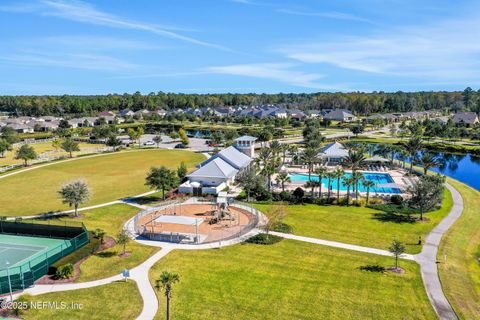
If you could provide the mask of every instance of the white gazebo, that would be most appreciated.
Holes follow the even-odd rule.
[[[323,148],[322,149],[322,150],[318,155],[319,158],[328,161],[326,162],[339,163],[343,162],[346,157],[348,157],[348,150],[340,143],[335,141],[335,142],[329,144]]]

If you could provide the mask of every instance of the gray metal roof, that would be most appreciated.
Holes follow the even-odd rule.
[[[231,145],[230,147],[222,150],[200,164],[199,167],[203,167],[215,159],[220,158],[236,169],[240,170],[248,166],[248,165],[254,160],[232,146]]]
[[[473,124],[477,122],[478,120],[477,114],[474,112],[459,112],[454,115],[453,121],[456,123],[465,122],[463,123]]]
[[[233,167],[228,163],[221,158],[217,157],[212,160],[192,173],[187,176],[188,177],[211,178],[221,178],[225,179],[232,178],[239,171]]]
[[[336,142],[331,143],[323,148],[319,155],[321,157],[347,157],[348,155],[348,151],[342,144],[335,141]]]
[[[225,161],[227,162],[235,168],[239,170],[244,168],[248,166],[252,161],[252,158],[241,152],[234,147],[232,146],[231,146],[225,149],[224,149],[217,154],[220,157]]]
[[[257,138],[252,136],[246,135],[240,137],[235,139],[235,141],[256,141],[257,139]]]

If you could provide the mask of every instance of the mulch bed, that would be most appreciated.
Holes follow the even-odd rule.
[[[38,284],[55,284],[72,283],[76,281],[80,276],[80,268],[81,264],[89,258],[93,254],[90,254],[80,260],[74,264],[74,275],[67,279],[55,279],[53,275],[46,275],[41,278],[34,283]],[[115,246],[116,244],[115,240],[111,237],[107,236],[104,239],[104,243],[100,246],[98,250],[95,254],[111,248]]]
[[[123,252],[117,256],[120,258],[127,258],[131,256],[132,254],[132,252],[125,252],[125,254],[123,254]]]
[[[390,267],[386,269],[391,272],[393,272],[399,274],[404,274],[405,272],[406,271],[402,268],[400,267],[396,268],[394,267]]]

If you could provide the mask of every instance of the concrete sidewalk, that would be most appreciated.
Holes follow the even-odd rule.
[[[421,253],[416,256],[416,261],[420,264],[422,277],[429,299],[440,319],[451,320],[458,319],[456,314],[445,295],[443,290],[438,271],[438,263],[437,259],[439,246],[441,242],[442,237],[461,215],[464,209],[464,204],[462,196],[454,187],[447,183],[446,186],[452,194],[454,205],[448,216],[444,218],[436,228],[427,236],[426,241]]]
[[[393,257],[390,251],[373,248],[355,245],[338,242],[326,240],[315,238],[301,236],[271,231],[270,234],[285,238],[285,239],[289,239],[311,243],[316,244],[355,251],[374,254]],[[414,261],[416,256],[409,254],[402,254],[401,258]]]

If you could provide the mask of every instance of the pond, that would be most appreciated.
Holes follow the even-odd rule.
[[[447,176],[451,177],[464,183],[480,191],[480,156],[476,155],[468,154],[457,154],[441,153],[437,153],[437,156],[441,164],[437,167],[430,170],[441,173]]]

